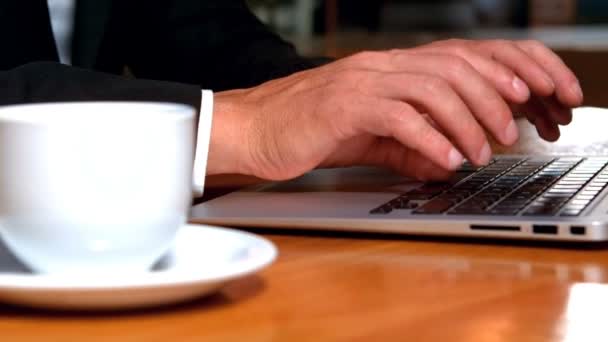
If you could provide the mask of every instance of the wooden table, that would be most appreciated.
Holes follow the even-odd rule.
[[[280,250],[280,257],[276,263],[257,275],[234,282],[217,295],[177,306],[152,310],[107,314],[59,313],[0,306],[0,340],[5,341],[251,341],[494,341],[608,341],[608,331],[605,327],[608,314],[608,246],[578,249],[567,246],[501,243],[471,240],[438,240],[412,239],[401,236],[340,234],[336,235],[291,235],[265,232],[264,236],[276,243]],[[586,109],[576,113],[575,121],[556,145],[540,142],[525,121],[520,122],[523,140],[508,152],[561,153],[574,152],[607,153],[608,111]]]

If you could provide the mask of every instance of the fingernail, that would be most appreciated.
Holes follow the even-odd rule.
[[[518,77],[514,77],[513,81],[512,82],[512,86],[516,92],[518,96],[522,98],[523,100],[527,100],[530,96],[530,91],[527,85]]]
[[[577,82],[575,82],[570,88],[571,93],[580,101],[582,101],[584,95],[581,87],[579,83]]]
[[[517,126],[514,120],[511,120],[504,132],[503,141],[505,144],[510,145],[516,142],[519,137],[518,130]]]
[[[463,159],[464,159],[462,155],[457,149],[453,148],[452,149],[449,154],[449,164],[450,170],[455,170],[459,169],[462,165],[464,161]]]
[[[480,151],[478,159],[481,165],[485,165],[489,164],[489,162],[492,156],[492,151],[489,144],[486,142],[483,147]]]

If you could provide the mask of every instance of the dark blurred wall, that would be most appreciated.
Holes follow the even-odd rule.
[[[338,0],[337,4],[339,13],[338,24],[341,29],[363,29],[372,32],[381,31],[400,31],[414,29],[469,29],[481,26],[500,26],[525,27],[528,22],[528,7],[527,0]],[[325,7],[323,1],[315,12],[315,22],[314,27],[317,34],[325,32]]]
[[[383,7],[388,0],[338,0],[337,4],[339,16],[338,23],[341,28],[358,28],[365,29],[372,32],[378,31],[380,27],[380,14]],[[325,23],[325,7],[323,1],[319,7],[315,10],[314,21],[314,30],[317,34],[326,32]]]
[[[608,23],[608,0],[579,0],[578,11],[578,18],[577,22],[580,24],[604,24]]]

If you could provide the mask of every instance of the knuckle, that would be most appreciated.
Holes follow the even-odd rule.
[[[492,63],[493,67],[491,68],[492,74],[493,74],[495,78],[501,82],[508,83],[510,84],[516,76],[515,73],[503,65],[498,63]]]
[[[386,62],[391,65],[394,66],[399,66],[403,64],[403,63],[408,61],[404,59],[405,55],[403,51],[398,49],[394,49],[386,52]]]
[[[348,98],[364,96],[370,96],[373,92],[373,88],[378,84],[379,80],[378,78],[366,71],[360,70],[349,70],[341,73],[335,83],[338,92]]]
[[[457,126],[450,130],[451,135],[454,140],[458,142],[460,146],[462,146],[464,150],[463,152],[476,152],[478,146],[482,146],[485,135],[483,130],[478,122],[472,117],[468,117],[458,120],[461,121],[453,126]]]
[[[451,56],[446,59],[446,67],[449,77],[454,78],[460,78],[470,73],[472,68],[468,62],[463,58],[456,56]]]
[[[412,114],[412,110],[407,105],[403,104],[398,106],[394,110],[388,111],[383,116],[383,123],[385,131],[389,132],[393,132],[396,130],[400,130],[404,128],[403,123],[409,124],[409,118]]]
[[[541,42],[537,40],[533,39],[530,39],[522,41],[522,44],[534,50],[545,49],[545,45]]]
[[[465,134],[464,138],[465,138],[464,142],[470,142],[468,150],[473,153],[477,153],[481,147],[483,147],[487,140],[483,129],[476,123],[470,123],[466,128],[464,132]]]
[[[344,82],[347,84],[352,84],[352,82],[356,81],[358,77],[358,71],[356,70],[343,70],[336,75],[339,82]]]
[[[329,99],[337,97],[343,92],[344,86],[343,84],[336,79],[332,80],[334,81],[328,83],[324,88],[322,93],[321,94],[324,99]]]
[[[498,120],[496,121],[500,122],[500,127],[506,127],[509,123],[514,120],[512,112],[505,103],[500,106],[495,106],[497,107],[497,111]]]
[[[421,167],[417,167],[413,172],[413,174],[414,178],[420,181],[424,181],[428,180],[428,174],[426,169]]]
[[[458,56],[465,56],[470,52],[468,47],[461,45],[455,45],[450,48],[450,51],[453,55]]]
[[[381,58],[382,53],[374,51],[363,51],[355,54],[347,58],[347,61],[354,65],[366,65],[373,62],[379,60],[377,59]]]
[[[500,39],[500,38],[498,39],[493,39],[488,42],[491,44],[497,46],[501,46],[510,45],[511,43],[511,41],[504,39]]]
[[[478,119],[473,113],[469,112],[467,113],[459,114],[454,116],[451,127],[449,132],[453,135],[468,139],[474,139],[477,135],[481,133],[480,123],[478,123]]]
[[[447,155],[451,147],[449,142],[446,137],[423,119],[421,117],[420,120],[408,120],[409,128],[414,139],[411,140],[411,147],[427,158],[433,159],[439,156]]]
[[[486,42],[485,43],[486,47],[490,49],[490,50],[494,50],[498,51],[499,50],[511,48],[513,46],[515,46],[514,42],[504,39],[493,39]]]
[[[336,92],[342,92],[359,86],[359,84],[364,77],[363,72],[356,70],[350,69],[346,69],[338,72],[334,75],[334,79],[332,90]]]
[[[439,77],[431,76],[424,76],[421,81],[422,89],[429,93],[433,95],[443,94],[450,91],[450,87],[447,81]]]
[[[418,139],[416,139],[418,146],[428,146],[432,149],[436,149],[440,148],[440,141],[437,137],[438,133],[435,129],[424,120],[416,120],[413,129],[416,132]]]
[[[477,48],[479,44],[483,43],[483,41],[476,40],[454,39],[449,40],[448,48],[449,47],[448,51],[450,51],[454,54],[458,55],[463,56],[473,51]]]
[[[462,56],[466,54],[470,49],[468,42],[464,40],[460,39],[451,39],[447,41],[447,51],[448,51],[452,54],[458,56]]]
[[[291,81],[290,91],[296,92],[316,87],[320,82],[325,82],[321,80],[323,79],[316,79],[309,77],[303,77],[299,78],[293,77]]]
[[[449,45],[453,46],[457,46],[461,47],[465,45],[466,43],[467,42],[463,39],[457,38],[453,38],[446,40],[446,44]]]

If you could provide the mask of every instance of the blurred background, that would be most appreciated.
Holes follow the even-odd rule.
[[[374,50],[414,46],[440,39],[453,38],[481,39],[485,38],[538,39],[556,51],[578,74],[586,91],[587,104],[608,106],[608,97],[603,94],[603,82],[608,79],[605,64],[608,60],[608,0],[248,0],[250,6],[259,18],[292,43],[305,55],[341,57],[363,50]]]

